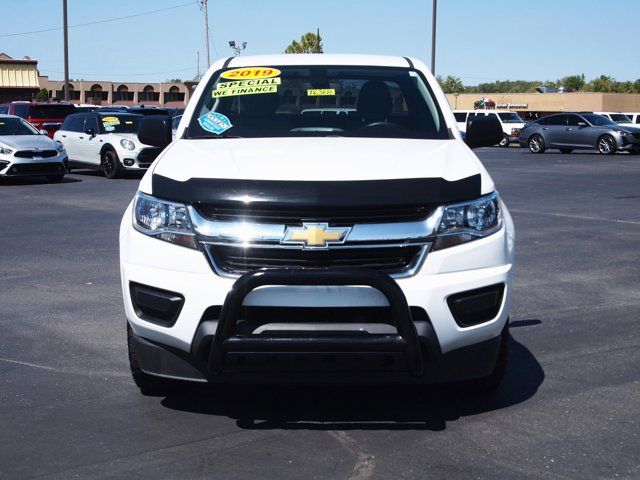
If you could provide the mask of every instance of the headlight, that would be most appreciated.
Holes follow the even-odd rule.
[[[6,147],[4,147],[0,146],[0,154],[7,155],[11,155],[13,152],[13,150]]]
[[[56,144],[56,150],[59,152],[63,152],[64,150],[64,146],[61,142],[57,141],[53,142]]]
[[[472,201],[446,206],[437,232],[437,238],[433,249],[437,250],[457,245],[487,236],[499,230],[502,225],[502,215],[500,209],[499,195],[495,192]]]
[[[630,133],[626,131],[618,130],[617,133],[618,133],[622,136],[626,136],[631,134]]]
[[[120,142],[122,147],[127,150],[133,150],[135,149],[135,145],[134,142],[128,139],[122,139]]]
[[[136,230],[146,235],[185,247],[197,249],[195,235],[186,205],[162,200],[138,192],[134,201],[133,216],[133,225]]]

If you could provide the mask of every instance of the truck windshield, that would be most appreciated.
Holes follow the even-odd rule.
[[[449,135],[442,113],[430,87],[419,72],[408,68],[341,66],[270,66],[231,69],[217,72],[205,87],[205,91],[196,107],[185,138],[260,137],[336,136],[403,138],[446,139]]]
[[[508,113],[500,113],[498,114],[503,123],[524,123],[523,121],[519,115],[515,113],[511,112],[506,112]]]

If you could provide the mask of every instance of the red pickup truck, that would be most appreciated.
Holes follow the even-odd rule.
[[[67,103],[40,103],[24,101],[15,101],[0,105],[0,113],[15,115],[23,118],[28,121],[36,128],[47,131],[49,137],[53,138],[54,133],[59,129],[67,115],[75,113],[75,108],[73,104]]]

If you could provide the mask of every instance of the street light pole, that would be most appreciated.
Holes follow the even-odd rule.
[[[432,39],[431,62],[431,71],[434,76],[435,74],[435,69],[436,47],[436,29],[437,7],[437,0],[433,0],[432,26]]]
[[[64,85],[63,89],[64,97],[65,102],[70,100],[69,95],[69,76],[68,53],[68,33],[67,10],[67,0],[63,0],[63,21],[64,43]]]

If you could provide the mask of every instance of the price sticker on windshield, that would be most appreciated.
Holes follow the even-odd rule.
[[[307,91],[307,95],[310,96],[335,96],[336,94],[336,90],[334,89],[308,89]]]
[[[277,69],[268,67],[246,67],[244,68],[238,68],[226,71],[221,73],[220,76],[222,78],[236,80],[267,78],[276,77],[280,75],[281,71]]]

